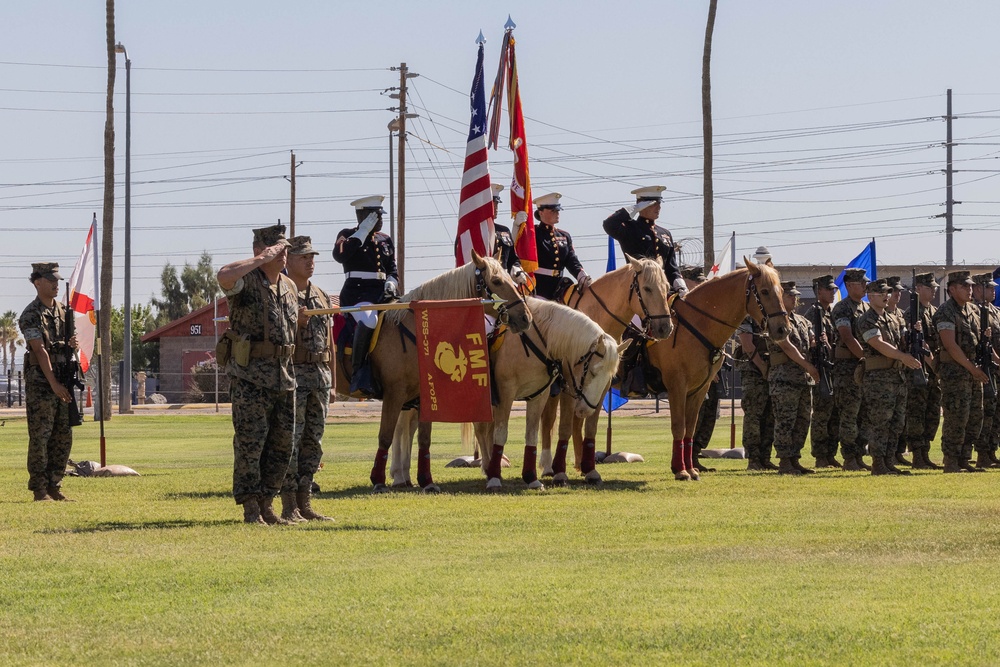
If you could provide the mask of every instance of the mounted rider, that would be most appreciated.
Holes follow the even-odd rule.
[[[555,299],[558,293],[564,291],[569,279],[562,276],[564,269],[568,270],[575,278],[580,287],[586,289],[592,281],[576,254],[571,237],[568,233],[556,227],[559,222],[559,214],[562,209],[559,200],[563,196],[559,193],[550,193],[534,199],[536,209],[534,216],[539,222],[535,227],[535,236],[538,259],[538,267],[534,273],[536,281],[536,296],[550,300]]]

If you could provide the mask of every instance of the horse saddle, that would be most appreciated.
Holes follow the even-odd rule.
[[[623,339],[633,341],[623,354],[620,363],[613,385],[619,388],[620,393],[625,397],[632,398],[644,397],[651,394],[659,394],[666,391],[660,371],[650,363],[647,347],[652,341],[644,340],[627,330]]]
[[[577,284],[567,277],[561,277],[553,294],[553,300],[568,306],[573,296],[576,292],[578,288]]]

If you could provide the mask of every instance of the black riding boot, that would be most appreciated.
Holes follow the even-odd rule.
[[[361,323],[357,323],[352,348],[352,372],[350,393],[359,392],[369,397],[375,396],[377,392],[372,375],[371,367],[368,357],[368,350],[374,330]]]

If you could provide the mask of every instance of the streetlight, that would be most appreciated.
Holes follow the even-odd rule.
[[[130,178],[131,174],[130,155],[130,73],[131,63],[124,45],[120,42],[115,45],[115,52],[125,55],[126,77],[126,136],[125,149],[126,153],[125,164],[125,230],[124,253],[124,321],[123,350],[123,369],[119,392],[119,414],[131,414],[131,323],[132,318],[130,293],[131,271],[131,236],[130,213]]]

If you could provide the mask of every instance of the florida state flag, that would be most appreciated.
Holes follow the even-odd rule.
[[[420,420],[432,422],[483,422],[492,420],[488,348],[486,340],[483,308],[479,299],[443,301],[415,301],[411,305],[415,320],[420,376]]]

